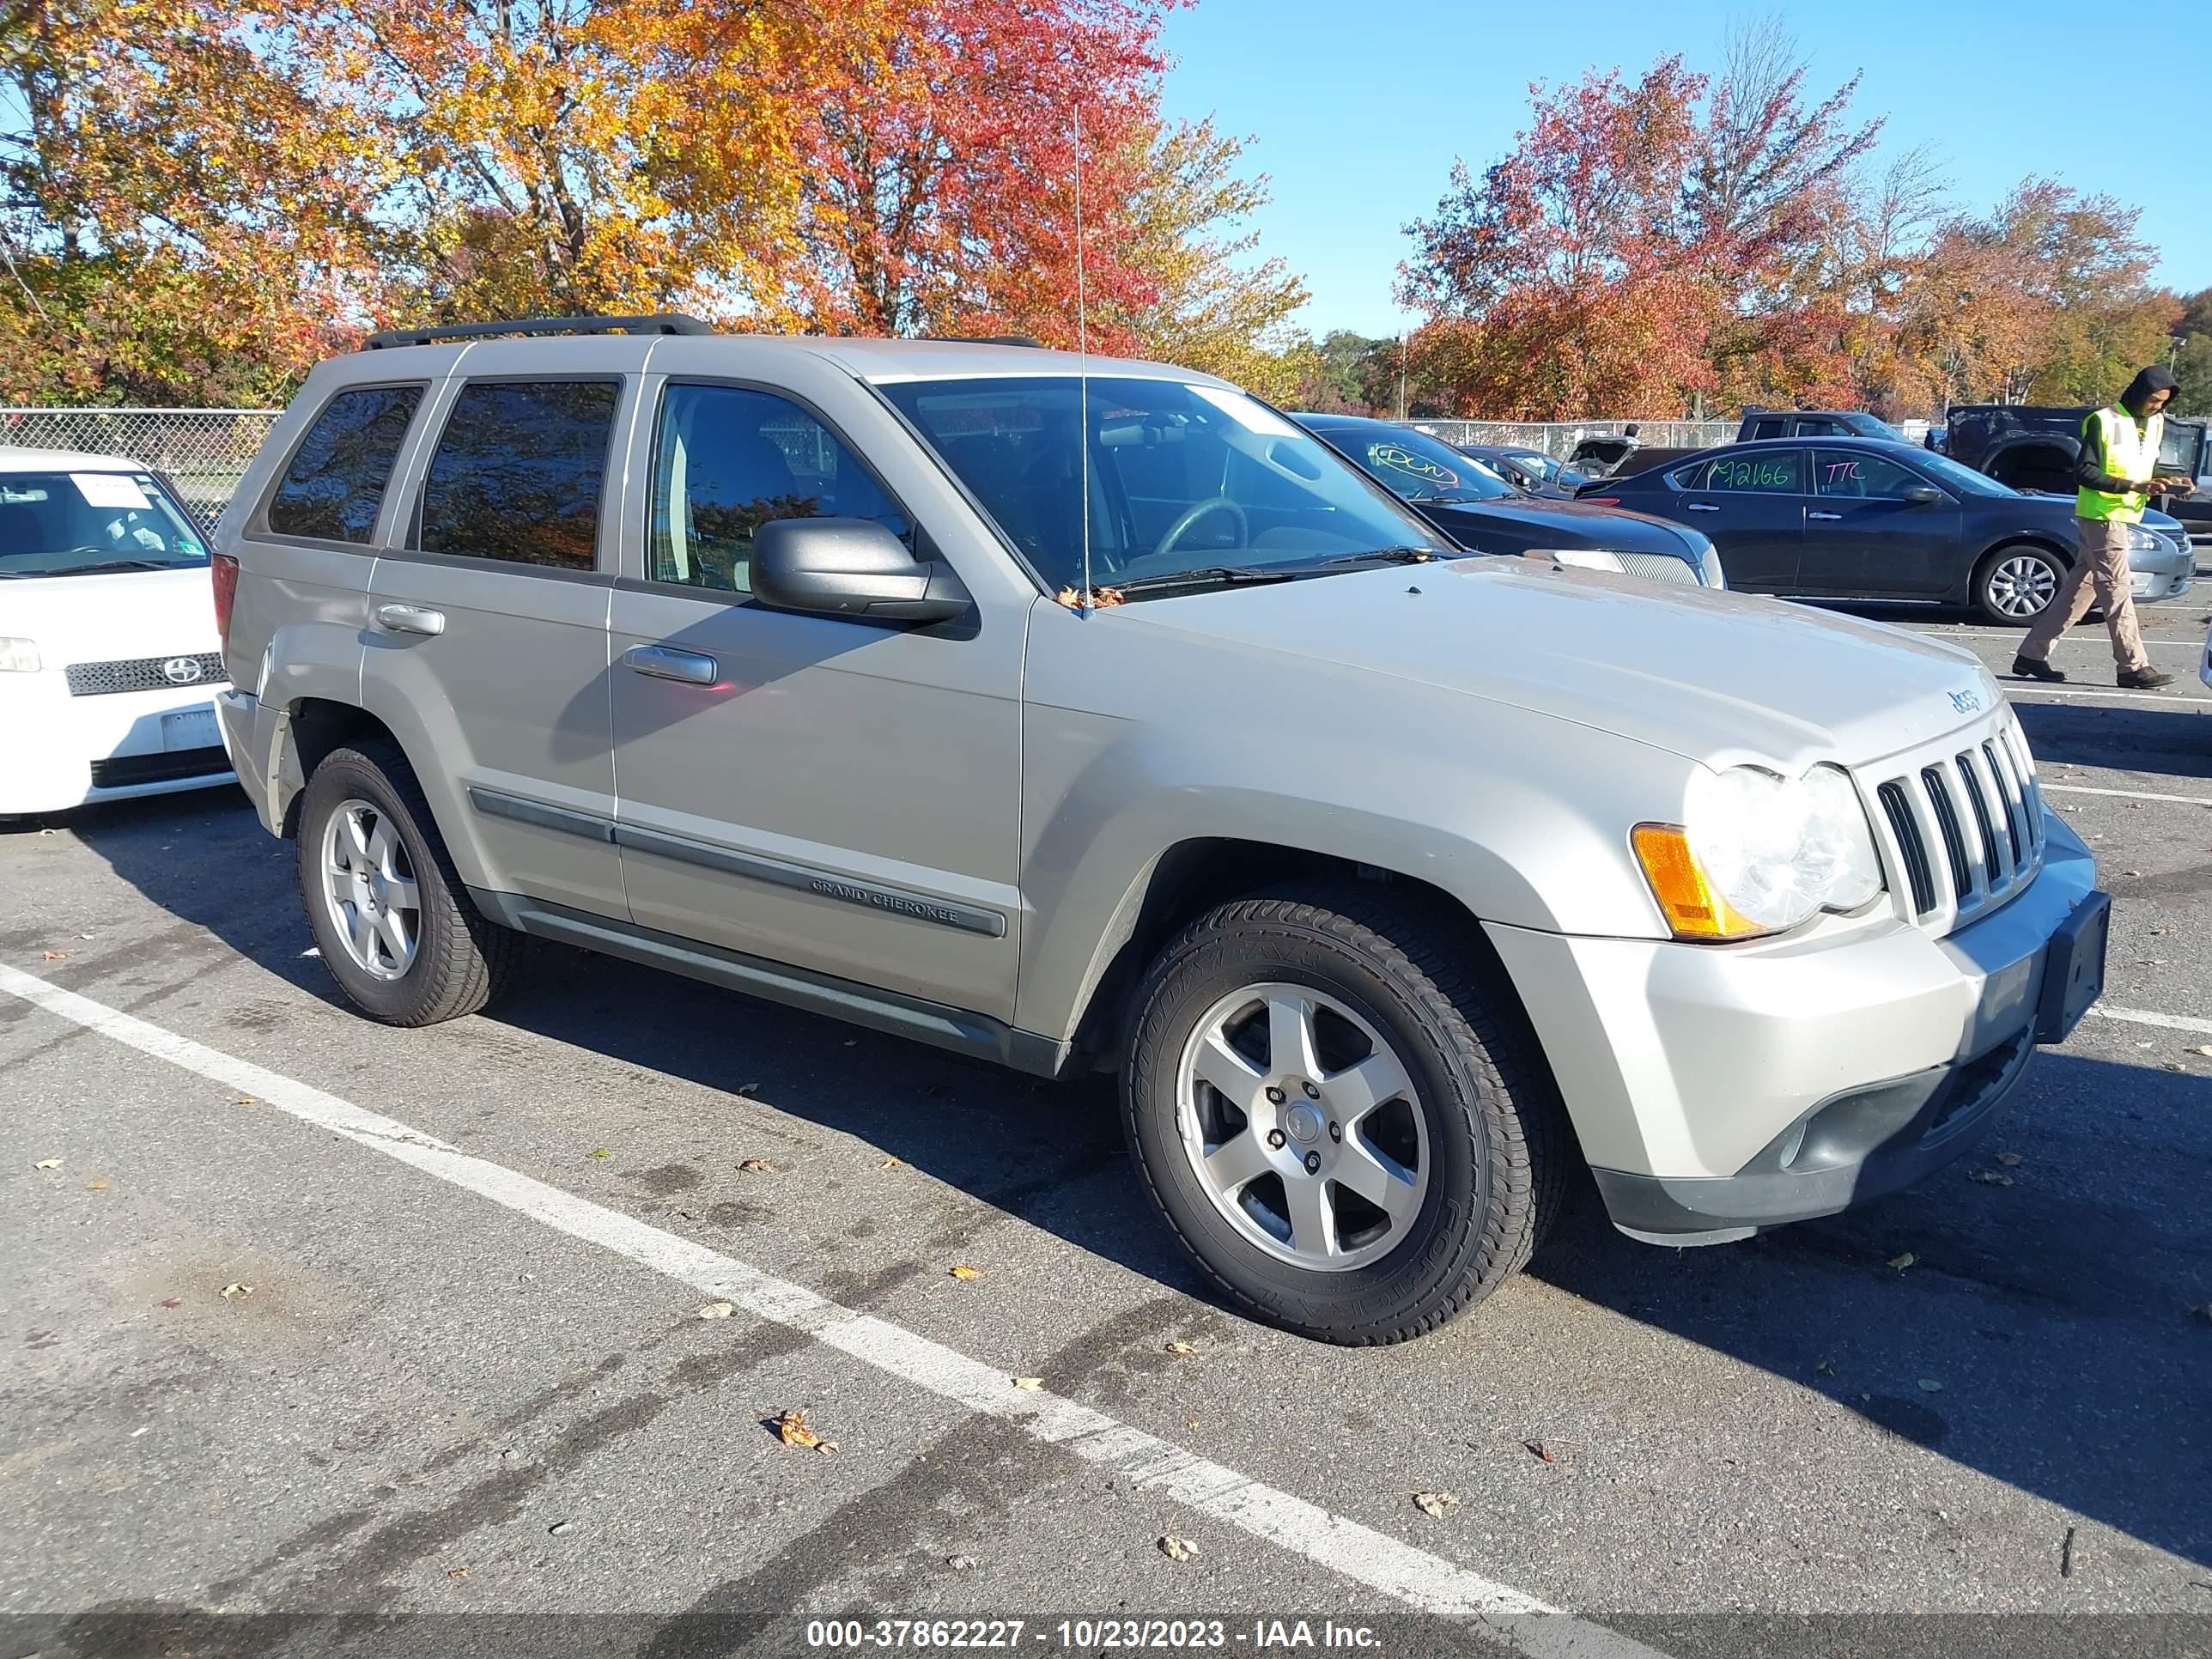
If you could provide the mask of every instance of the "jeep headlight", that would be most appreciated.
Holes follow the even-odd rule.
[[[1759,768],[1739,767],[1717,774],[1700,769],[1691,781],[1682,825],[1647,823],[1636,827],[1632,838],[1642,867],[1671,929],[1679,939],[1706,940],[1742,939],[1786,930],[1824,910],[1848,911],[1866,904],[1884,885],[1870,825],[1852,781],[1840,769],[1823,765],[1793,781]]]
[[[30,639],[16,637],[0,637],[0,672],[36,673],[41,670],[41,659],[35,642]]]

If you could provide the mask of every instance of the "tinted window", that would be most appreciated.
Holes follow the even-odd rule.
[[[1804,453],[1792,449],[1771,452],[1733,453],[1695,464],[1670,476],[1677,488],[1699,492],[1807,494]]]
[[[1820,495],[1892,500],[1901,499],[1905,489],[1924,485],[1926,480],[1903,466],[1881,455],[1840,450],[1817,450],[1813,468],[1818,492]]]
[[[184,510],[149,472],[93,471],[68,473],[0,472],[0,579],[204,567],[209,562],[202,538]]]
[[[1320,428],[1323,436],[1403,500],[1417,503],[1492,500],[1510,498],[1516,493],[1497,474],[1431,436],[1410,428],[1379,427]]]
[[[401,443],[423,393],[421,386],[361,388],[340,392],[329,402],[295,453],[270,501],[266,520],[276,533],[365,544],[370,537]]]
[[[1251,398],[1224,388],[1140,378],[1019,377],[884,384],[881,388],[1052,588],[1080,583],[1087,519],[1094,585],[1226,562],[1310,565],[1332,556],[1411,545],[1450,553],[1449,546],[1329,448]]]
[[[582,570],[593,568],[603,488],[618,383],[617,382],[477,383],[465,386],[453,404],[422,489],[418,545],[422,550]]]
[[[1750,435],[1754,439],[1770,439],[1784,435],[1784,422],[1780,418],[1760,419],[1756,422]]]
[[[762,524],[784,517],[836,516],[872,520],[905,538],[908,524],[874,478],[834,434],[797,405],[769,393],[729,387],[673,385],[665,395],[658,433],[648,542],[648,568],[651,580],[724,591],[750,592],[749,567],[754,536]]]

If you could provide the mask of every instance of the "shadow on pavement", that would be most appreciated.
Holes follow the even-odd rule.
[[[1587,1187],[1531,1271],[1562,1290],[1795,1382],[1917,1446],[2176,1554],[2212,1565],[2212,1328],[2190,1310],[2212,1303],[2212,1231],[2204,1217],[2212,1161],[2212,1078],[2046,1052],[1978,1152],[1908,1191],[1850,1214],[1784,1229],[1742,1244],[1675,1252],[1628,1242],[1607,1224]],[[757,1095],[781,1110],[881,1146],[959,1190],[1181,1293],[1212,1298],[1144,1198],[1127,1162],[1109,1080],[1056,1085],[566,947],[538,945],[505,1000],[483,1019],[729,1093]],[[76,831],[152,902],[325,1001],[339,999],[307,947],[289,844],[270,842],[241,802],[118,807],[75,823]],[[1450,1362],[1449,1340],[1406,1355],[1411,1364]]]
[[[2212,779],[2212,710],[2186,704],[2166,709],[2149,703],[2120,707],[2020,701],[2014,705],[2041,768],[2051,765],[2085,766],[2182,778]],[[2178,681],[2174,691],[2201,692],[2202,685]]]

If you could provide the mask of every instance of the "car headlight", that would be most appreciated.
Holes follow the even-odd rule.
[[[1531,556],[1547,557],[1562,565],[1626,574],[1625,566],[1618,556],[1611,552],[1589,549],[1563,549],[1559,550],[1532,550]]]
[[[1883,879],[1870,826],[1855,787],[1841,769],[1823,765],[1793,781],[1752,766],[1695,774],[1687,793],[1684,824],[1643,823],[1632,831],[1633,845],[1652,890],[1675,937],[1707,941],[1742,939],[1786,930],[1824,910],[1849,911],[1867,903],[1882,890]]]
[[[0,636],[0,672],[36,673],[41,670],[41,659],[34,641],[26,638]]]
[[[1699,561],[1704,585],[1710,588],[1725,591],[1728,586],[1723,562],[1716,546],[1707,538],[1703,538],[1704,544],[1699,552]]]
[[[2123,545],[2130,551],[2166,551],[2171,550],[2167,539],[2159,532],[2138,524],[2126,526]]]

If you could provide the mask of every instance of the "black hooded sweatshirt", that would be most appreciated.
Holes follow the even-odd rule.
[[[2101,424],[2094,412],[2084,420],[2081,431],[2081,453],[2076,472],[2077,483],[2090,489],[2109,493],[2124,493],[2140,487],[2108,471]],[[2149,397],[2158,390],[2174,391],[2179,384],[2173,375],[2163,367],[2151,366],[2139,371],[2118,399],[2119,408],[2137,421],[2139,428],[2146,419],[2143,408]]]

